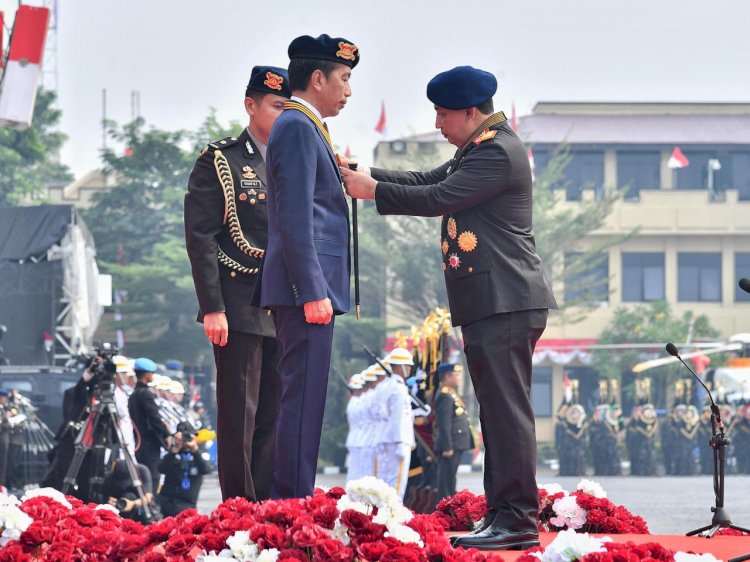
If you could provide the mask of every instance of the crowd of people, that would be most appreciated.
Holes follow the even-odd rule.
[[[179,381],[158,373],[158,365],[148,358],[131,359],[117,354],[111,360],[111,381],[101,358],[95,357],[86,367],[76,385],[64,392],[63,423],[56,436],[57,444],[50,456],[50,465],[41,484],[72,493],[86,500],[100,500],[117,507],[123,516],[146,522],[164,515],[174,515],[186,509],[196,508],[203,476],[211,471],[211,466],[198,442],[198,431],[212,432],[203,404],[193,399],[185,401],[185,386]],[[96,424],[106,423],[109,418],[112,427],[102,429],[102,442],[90,442],[84,435],[100,435]],[[89,477],[103,475],[102,489],[94,491],[88,482]],[[105,419],[107,408],[108,402],[116,411]],[[106,450],[104,457],[93,453],[100,446]]]
[[[555,443],[559,464],[559,474],[563,476],[586,475],[591,468],[596,476],[623,475],[623,459],[629,462],[628,474],[639,476],[713,474],[713,448],[709,444],[712,435],[711,412],[708,404],[699,409],[689,392],[680,391],[689,388],[690,381],[676,382],[673,406],[661,415],[650,399],[647,380],[638,385],[639,398],[629,417],[625,418],[616,398],[606,399],[594,408],[590,419],[574,393],[569,393],[557,413]],[[744,402],[734,405],[723,403],[719,405],[725,435],[728,439],[726,473],[750,474],[750,405]]]

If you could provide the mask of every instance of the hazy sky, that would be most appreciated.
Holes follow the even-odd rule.
[[[425,96],[426,83],[436,72],[467,63],[494,72],[501,83],[494,104],[508,113],[514,101],[519,115],[527,114],[539,100],[682,101],[750,101],[750,41],[747,30],[750,8],[748,0],[633,0],[616,2],[607,0],[525,0],[472,2],[405,0],[302,1],[194,0],[58,0],[57,60],[59,105],[63,111],[62,129],[70,136],[61,156],[77,175],[97,166],[101,137],[101,90],[108,89],[108,116],[122,123],[130,120],[130,97],[133,90],[140,92],[141,115],[151,124],[163,129],[196,128],[214,106],[221,120],[245,119],[242,96],[253,64],[287,65],[287,44],[297,35],[326,33],[350,39],[359,46],[362,58],[351,79],[353,95],[343,113],[328,121],[335,144],[349,146],[366,163],[379,136],[373,131],[384,99],[387,113],[387,138],[433,129],[433,111]],[[17,1],[0,0],[0,8],[10,17],[17,5]]]

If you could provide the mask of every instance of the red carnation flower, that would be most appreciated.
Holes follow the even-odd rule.
[[[358,544],[356,548],[358,557],[367,562],[376,562],[380,560],[381,556],[385,553],[388,548],[384,543],[380,541],[370,542]]]
[[[285,535],[279,528],[274,525],[266,524],[260,524],[262,525],[257,525],[251,529],[249,535],[251,540],[258,545],[260,549],[267,549],[272,548],[281,549],[287,545]]]
[[[338,509],[333,505],[324,505],[317,508],[310,513],[315,523],[327,529],[333,529],[338,518],[339,514]]]
[[[393,549],[390,549],[381,556],[380,562],[422,562],[427,560],[418,546],[411,544],[410,544],[397,547]]]
[[[321,562],[351,562],[354,558],[354,552],[349,548],[345,546],[339,541],[330,538],[319,540],[312,548],[313,560]]]
[[[320,541],[330,536],[323,530],[323,528],[315,524],[297,524],[289,530],[289,534],[295,546],[303,548],[312,547]]]
[[[304,550],[298,549],[287,549],[281,550],[279,556],[278,560],[286,560],[290,562],[308,562],[309,558],[307,554]]]

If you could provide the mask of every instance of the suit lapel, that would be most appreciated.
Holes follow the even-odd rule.
[[[334,154],[331,149],[330,145],[328,143],[322,133],[319,129],[315,124],[311,122],[311,123],[317,134],[320,141],[324,146],[339,179],[339,180],[343,182],[338,165]]]

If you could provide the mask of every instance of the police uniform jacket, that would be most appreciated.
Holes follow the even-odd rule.
[[[261,296],[261,305],[266,308],[281,306],[301,307],[307,302],[330,298],[335,314],[348,312],[350,305],[350,265],[348,209],[337,164],[333,152],[320,128],[301,111],[286,109],[275,121],[269,140],[267,155],[269,190],[269,220],[268,245],[263,266]]]
[[[459,451],[468,450],[474,448],[474,442],[464,404],[459,395],[451,387],[443,386],[437,396],[435,403],[435,436],[434,449],[437,453],[452,450]]]
[[[540,259],[536,253],[532,219],[532,180],[526,149],[500,112],[490,117],[455,155],[453,159],[429,172],[400,172],[371,168],[372,177],[378,181],[375,199],[379,214],[401,214],[423,216],[443,216],[441,231],[441,245],[444,271],[453,325],[465,325],[499,313],[557,307]]]
[[[137,429],[143,441],[153,444],[158,443],[163,443],[163,439],[169,436],[170,432],[163,421],[154,395],[144,383],[138,381],[129,399],[128,406],[132,422]]]
[[[266,311],[251,305],[259,268],[267,243],[267,189],[264,161],[246,129],[237,137],[232,137],[210,144],[197,160],[189,179],[184,208],[186,246],[191,263],[194,282],[199,304],[198,320],[202,321],[204,314],[221,311],[226,313],[229,330],[272,337],[275,333],[272,319]]]

